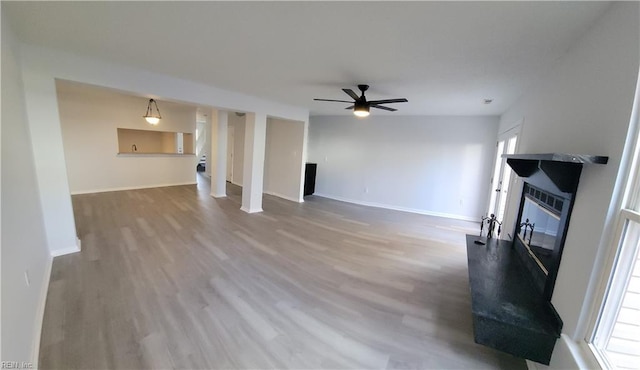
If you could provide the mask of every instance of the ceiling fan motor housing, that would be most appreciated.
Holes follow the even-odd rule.
[[[365,101],[359,100],[354,102],[354,110],[357,111],[369,111],[369,104]]]

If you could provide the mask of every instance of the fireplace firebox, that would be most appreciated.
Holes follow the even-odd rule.
[[[553,290],[562,252],[564,237],[569,222],[569,208],[571,207],[573,198],[559,195],[538,188],[525,181],[514,236],[514,247],[519,254],[528,272],[529,276],[536,287],[549,301]]]

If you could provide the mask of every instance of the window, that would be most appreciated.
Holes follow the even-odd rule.
[[[615,234],[619,235],[618,251],[613,272],[592,343],[598,358],[604,368],[640,369],[640,246],[640,212],[624,208],[621,212],[621,230]]]
[[[632,146],[633,154],[631,164],[628,168],[628,178],[617,219],[617,223],[612,241],[612,257],[607,265],[609,273],[602,303],[590,342],[590,347],[603,368],[622,369],[640,369],[640,141],[638,117],[640,83],[639,79],[632,116],[630,133],[635,138],[627,141],[627,146]]]

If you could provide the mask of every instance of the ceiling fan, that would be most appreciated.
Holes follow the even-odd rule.
[[[392,108],[380,105],[382,104],[397,103],[408,102],[407,98],[401,98],[380,100],[366,101],[365,92],[370,86],[361,84],[357,86],[361,93],[360,98],[352,89],[342,89],[345,93],[355,100],[353,101],[323,99],[315,99],[313,100],[318,101],[341,102],[354,104],[345,109],[353,109],[354,115],[361,117],[367,117],[369,114],[370,107],[388,111],[397,111],[397,109]]]

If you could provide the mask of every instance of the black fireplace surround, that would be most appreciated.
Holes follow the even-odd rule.
[[[552,154],[516,155],[505,155],[508,164],[524,182],[514,235],[514,247],[529,272],[529,276],[536,287],[543,295],[545,300],[550,301],[553,292],[575,198],[583,164],[587,163],[606,164],[609,157],[565,154]]]
[[[524,182],[512,241],[485,238],[467,234],[467,246],[475,341],[511,354],[545,364],[549,364],[554,345],[561,332],[562,320],[551,303],[551,299],[557,275],[581,172],[584,164],[606,164],[609,157],[550,153],[552,154],[531,154],[503,155],[509,165]]]

